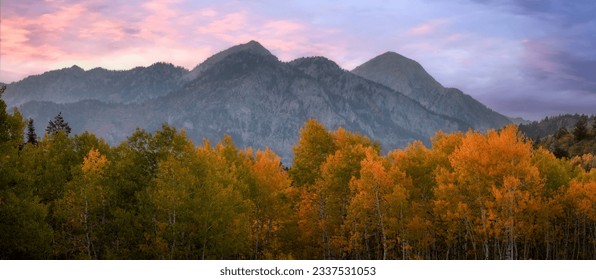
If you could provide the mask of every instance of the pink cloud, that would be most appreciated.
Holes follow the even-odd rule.
[[[300,50],[305,45],[300,43],[300,42],[304,43],[306,38],[303,34],[305,27],[304,25],[299,23],[285,20],[275,20],[269,21],[261,25],[255,34],[257,39],[258,38],[271,49],[279,52],[283,54],[287,52],[291,52]]]
[[[538,40],[523,40],[522,43],[525,50],[525,54],[524,58],[528,65],[534,68],[547,73],[554,73],[561,72],[561,65],[558,64],[550,59],[548,59],[556,54],[555,48],[551,47],[552,43],[546,42],[542,42]]]
[[[264,24],[263,27],[266,30],[273,33],[272,35],[278,35],[282,36],[283,35],[294,34],[303,30],[305,26],[303,24],[292,21],[284,20],[272,20],[274,21],[269,21]]]
[[[450,21],[446,19],[436,19],[413,27],[408,30],[407,33],[408,35],[417,36],[421,36],[430,34],[435,32],[440,28],[447,24]]]
[[[45,14],[36,19],[33,19],[31,23],[41,26],[47,32],[52,33],[56,33],[63,32],[71,27],[76,26],[75,23],[83,19],[83,15],[87,12],[86,8],[80,4],[76,4],[74,5],[60,8],[57,13],[51,14]]]
[[[260,42],[275,55],[285,61],[294,59],[301,56],[324,55],[328,55],[332,53],[340,54],[337,44],[330,45],[324,42],[324,37],[337,32],[333,30],[318,29],[316,33],[312,31],[316,29],[303,22],[281,19],[264,20],[254,17],[249,13],[245,11],[236,11],[226,14],[219,12],[219,18],[210,21],[204,25],[195,29],[203,36],[222,41],[222,49],[237,44],[245,43],[251,40],[256,40]]]
[[[55,5],[56,9],[48,9],[50,12],[27,18],[16,16],[2,18],[2,47],[0,51],[2,56],[0,71],[0,81],[9,82],[26,75],[36,74],[49,70],[76,64],[85,68],[100,67],[115,69],[126,69],[141,65],[148,65],[157,61],[166,61],[189,67],[194,66],[197,61],[189,62],[188,57],[203,57],[209,55],[210,48],[200,47],[184,46],[184,27],[192,24],[186,17],[186,22],[173,20],[181,13],[170,7],[180,1],[152,1],[145,4],[141,10],[137,7],[123,6],[115,14],[97,11],[92,0],[81,4],[70,4],[62,2],[48,1],[45,5]],[[196,12],[205,17],[215,16],[215,10],[204,9]],[[141,19],[136,22],[122,16],[122,14],[128,14]]]
[[[209,34],[216,34],[218,35],[227,34],[245,29],[247,22],[247,17],[245,12],[234,12],[236,13],[231,13],[224,16],[220,19],[217,19],[204,26],[197,27],[197,30],[202,33]],[[229,37],[224,36],[225,39]]]
[[[444,37],[443,38],[444,41],[451,43],[458,43],[463,41],[469,37],[467,34],[459,33],[453,33],[455,34],[450,34]]]
[[[88,26],[81,28],[78,32],[79,38],[86,40],[91,39],[99,38],[104,39],[111,41],[120,41],[126,38],[128,36],[124,31],[123,25],[111,20],[104,19],[100,19],[93,22]]]
[[[218,15],[218,13],[216,10],[209,8],[205,8],[207,9],[202,9],[198,10],[196,14],[202,17],[214,17]]]
[[[564,53],[562,53],[560,45],[561,43],[554,40],[544,39],[528,39],[521,41],[524,49],[522,60],[523,59],[525,67],[533,74],[542,79],[548,78],[550,81],[559,80],[564,80],[580,82],[584,80],[583,75],[577,76],[577,72],[575,75],[569,65],[575,63],[574,59],[570,57],[566,57]]]
[[[10,78],[14,79],[15,75],[21,74],[20,77],[38,72],[41,64],[60,59],[64,56],[65,52],[58,46],[49,40],[52,35],[66,28],[67,23],[75,16],[60,12],[61,17],[56,17],[54,21],[46,26],[42,25],[41,19],[35,19],[33,20],[21,17],[3,18],[2,25],[0,56],[3,58],[0,61],[0,82]],[[46,20],[50,19],[47,14],[39,18]]]

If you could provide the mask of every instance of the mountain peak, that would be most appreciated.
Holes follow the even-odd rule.
[[[307,57],[299,58],[289,62],[289,64],[299,69],[303,72],[311,76],[316,77],[321,77],[325,74],[336,73],[342,70],[335,62],[321,56],[315,56],[313,57]]]
[[[431,76],[426,71],[417,61],[413,60],[395,52],[389,51],[380,55],[357,67],[352,71],[359,72],[363,68],[369,68],[373,66],[380,70],[394,72],[399,72],[407,78],[413,78],[413,76],[425,76],[431,78]]]
[[[315,66],[319,68],[332,69],[341,69],[335,62],[324,57],[320,56],[314,56],[312,57],[304,57],[296,59],[290,62],[288,62],[292,65],[299,67],[303,67],[306,65],[317,65]]]
[[[422,66],[416,61],[402,55],[398,53],[390,51],[388,51],[378,56],[372,60],[370,61],[377,60],[382,60],[390,63],[396,65],[407,66],[411,67],[422,68]]]
[[[269,51],[258,42],[254,40],[252,40],[246,43],[234,46],[222,52],[221,52],[217,54],[223,53],[227,54],[226,55],[226,56],[232,53],[247,51],[253,53],[267,56],[272,55]]]
[[[419,103],[426,108],[436,113],[456,118],[469,124],[476,129],[483,130],[490,128],[497,128],[509,122],[507,118],[491,110],[484,105],[457,89],[449,88],[444,87],[438,82],[417,62],[394,52],[387,52],[368,61],[352,70],[353,73],[367,79],[386,86],[394,90],[402,93]]]
[[[198,65],[186,75],[184,79],[188,81],[196,78],[202,73],[212,66],[216,64],[228,56],[233,54],[245,52],[262,56],[267,57],[272,57],[278,59],[269,52],[269,51],[258,42],[254,40],[249,41],[249,42],[231,47],[212,56],[207,59],[202,63]]]
[[[352,72],[365,78],[373,80],[382,84],[389,84],[391,88],[401,92],[411,97],[416,94],[413,89],[422,85],[429,88],[439,89],[443,87],[416,61],[394,52],[386,52],[374,58],[355,68]]]
[[[66,69],[71,70],[79,72],[84,71],[84,69],[83,69],[77,65],[74,65],[69,68]]]

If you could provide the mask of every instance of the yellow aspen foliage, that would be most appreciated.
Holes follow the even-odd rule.
[[[318,219],[311,221],[299,221],[308,228],[318,227],[317,232],[319,236],[314,243],[305,246],[322,248],[324,258],[333,259],[344,258],[347,253],[346,249],[348,236],[347,232],[343,227],[347,213],[348,206],[351,196],[349,185],[351,178],[359,176],[360,163],[365,156],[365,150],[369,149],[373,152],[378,154],[381,148],[374,142],[362,135],[348,132],[341,128],[329,134],[332,138],[334,147],[338,149],[327,156],[319,168],[320,173],[313,184],[306,186],[307,192],[302,193],[307,196],[302,201],[306,203],[302,208],[304,214],[316,212]],[[291,167],[290,174],[295,167]]]
[[[317,193],[302,188],[299,195],[299,202],[296,213],[297,227],[299,233],[297,246],[293,247],[298,257],[322,259],[326,257],[327,252],[324,245],[327,237],[324,233],[325,226],[324,213],[320,210],[324,208],[323,202]]]
[[[358,257],[370,256],[377,259],[394,259],[403,256],[405,247],[403,240],[404,222],[407,204],[406,188],[412,183],[403,172],[390,170],[388,162],[371,149],[366,149],[366,158],[362,160],[359,178],[353,178],[350,183],[350,187],[353,197],[349,206],[347,227],[350,231],[349,247],[353,256]]]
[[[466,246],[473,248],[464,254],[459,254],[456,258],[493,258],[498,254],[502,255],[508,252],[507,258],[516,258],[521,257],[517,248],[517,240],[522,237],[526,240],[535,233],[534,220],[540,205],[543,186],[538,170],[532,163],[532,150],[531,143],[525,141],[518,132],[516,126],[510,125],[498,131],[490,131],[485,134],[474,132],[467,132],[462,140],[462,144],[450,155],[449,159],[453,172],[445,171],[437,176],[438,186],[436,196],[438,204],[448,209],[436,209],[435,214],[445,223],[457,223],[447,228],[461,228],[457,236],[447,236],[447,240],[464,239]],[[455,210],[462,204],[466,206],[465,216],[448,217],[445,213],[461,213]],[[510,232],[507,239],[494,235],[494,227]],[[487,213],[501,213],[497,219],[502,223],[496,224]],[[508,212],[502,210],[506,201],[510,207],[515,209]],[[507,244],[506,246],[494,245],[495,237],[498,242]],[[524,205],[535,205],[530,209],[520,209]],[[521,223],[517,229],[511,229],[512,224]],[[514,211],[523,211],[523,217],[519,213]]]
[[[254,181],[254,187],[251,193],[251,199],[255,207],[255,217],[253,225],[254,236],[253,241],[255,253],[255,258],[270,258],[281,255],[281,237],[282,231],[290,221],[293,202],[293,197],[290,191],[291,181],[288,175],[284,170],[279,157],[268,148],[264,151],[257,151],[256,155],[256,159],[250,168]]]
[[[404,149],[390,152],[387,157],[391,163],[391,168],[397,172],[405,172],[408,178],[412,180],[412,184],[407,188],[409,207],[405,228],[405,232],[402,236],[402,240],[413,246],[412,258],[419,258],[430,257],[430,249],[433,242],[434,242],[432,222],[432,201],[434,198],[434,190],[436,187],[436,171],[442,161],[445,165],[446,161],[442,160],[431,150],[427,148],[419,141],[415,141]]]
[[[98,150],[96,149],[91,149],[85,158],[84,157],[83,163],[81,168],[85,174],[94,174],[101,173],[103,170],[107,162],[107,160],[105,156],[100,154]]]

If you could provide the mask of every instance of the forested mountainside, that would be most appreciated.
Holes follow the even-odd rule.
[[[520,125],[520,130],[533,140],[536,146],[542,147],[552,152],[558,157],[563,157],[572,158],[576,156],[581,156],[585,154],[596,154],[596,116],[574,115],[567,114],[553,117],[548,117],[538,122],[534,122],[524,125]]]

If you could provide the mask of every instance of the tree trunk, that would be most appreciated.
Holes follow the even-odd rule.
[[[383,260],[387,260],[387,249],[388,251],[387,244],[387,237],[385,231],[383,219],[383,215],[381,209],[379,194],[379,193],[376,189],[375,192],[375,196],[376,202],[377,214],[379,219],[379,223],[381,230],[383,250]]]

